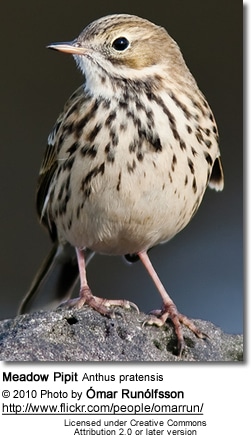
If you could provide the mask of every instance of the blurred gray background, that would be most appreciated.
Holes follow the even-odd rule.
[[[46,50],[45,46],[51,42],[72,40],[91,21],[101,16],[112,13],[130,13],[139,15],[165,27],[180,46],[186,61],[213,110],[219,127],[225,176],[225,190],[221,193],[208,191],[197,214],[187,228],[168,244],[160,246],[151,251],[150,256],[164,284],[178,306],[179,310],[190,317],[210,320],[227,332],[240,333],[243,327],[243,268],[242,213],[243,185],[242,152],[242,22],[243,6],[241,1],[217,0],[204,1],[198,0],[156,0],[152,2],[129,0],[123,3],[112,0],[86,2],[78,0],[54,0],[16,1],[1,4],[1,143],[0,177],[1,207],[0,319],[15,316],[19,302],[26,291],[39,265],[51,246],[48,235],[39,225],[36,218],[34,203],[36,181],[47,137],[66,99],[81,83],[82,79],[72,57]],[[126,265],[121,258],[96,256],[88,268],[89,283],[95,294],[132,300],[145,312],[160,306],[161,301],[149,277],[141,264]]]

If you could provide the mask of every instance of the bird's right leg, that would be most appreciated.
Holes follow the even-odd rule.
[[[109,317],[113,315],[112,310],[108,309],[112,306],[119,306],[123,308],[130,308],[132,307],[139,311],[137,306],[131,302],[122,299],[118,299],[112,300],[94,296],[87,282],[86,269],[84,250],[79,248],[76,248],[80,279],[80,290],[79,297],[75,299],[69,300],[66,304],[67,306],[72,307],[80,308],[85,305],[89,306],[100,313]]]

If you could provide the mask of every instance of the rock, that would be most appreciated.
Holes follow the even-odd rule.
[[[143,325],[147,315],[130,310],[115,309],[115,318],[108,318],[101,315],[88,307],[80,310],[60,308],[55,311],[40,311],[32,314],[22,315],[12,319],[0,321],[0,360],[5,361],[152,361],[243,361],[243,337],[239,335],[232,335],[226,334],[209,322],[195,319],[195,324],[211,338],[203,340],[197,338],[185,327],[184,334],[186,346],[181,358],[175,356],[176,339],[173,333],[173,329],[168,323],[163,327],[159,328],[155,326]]]

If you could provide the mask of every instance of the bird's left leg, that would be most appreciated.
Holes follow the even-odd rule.
[[[163,306],[162,310],[156,310],[151,312],[150,317],[145,323],[152,325],[162,326],[168,318],[172,321],[177,338],[178,344],[178,353],[181,354],[184,347],[184,340],[182,328],[181,323],[187,327],[199,338],[205,338],[208,336],[201,332],[195,325],[191,320],[184,315],[178,312],[177,308],[173,301],[170,297],[166,291],[155,270],[150,260],[146,251],[138,252],[138,255],[152,279],[159,292],[163,302]]]

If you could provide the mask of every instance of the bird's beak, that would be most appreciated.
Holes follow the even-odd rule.
[[[53,43],[47,46],[47,48],[60,51],[66,53],[73,54],[82,55],[85,53],[85,49],[82,47],[78,45],[76,40],[75,40],[71,42],[65,42]]]

